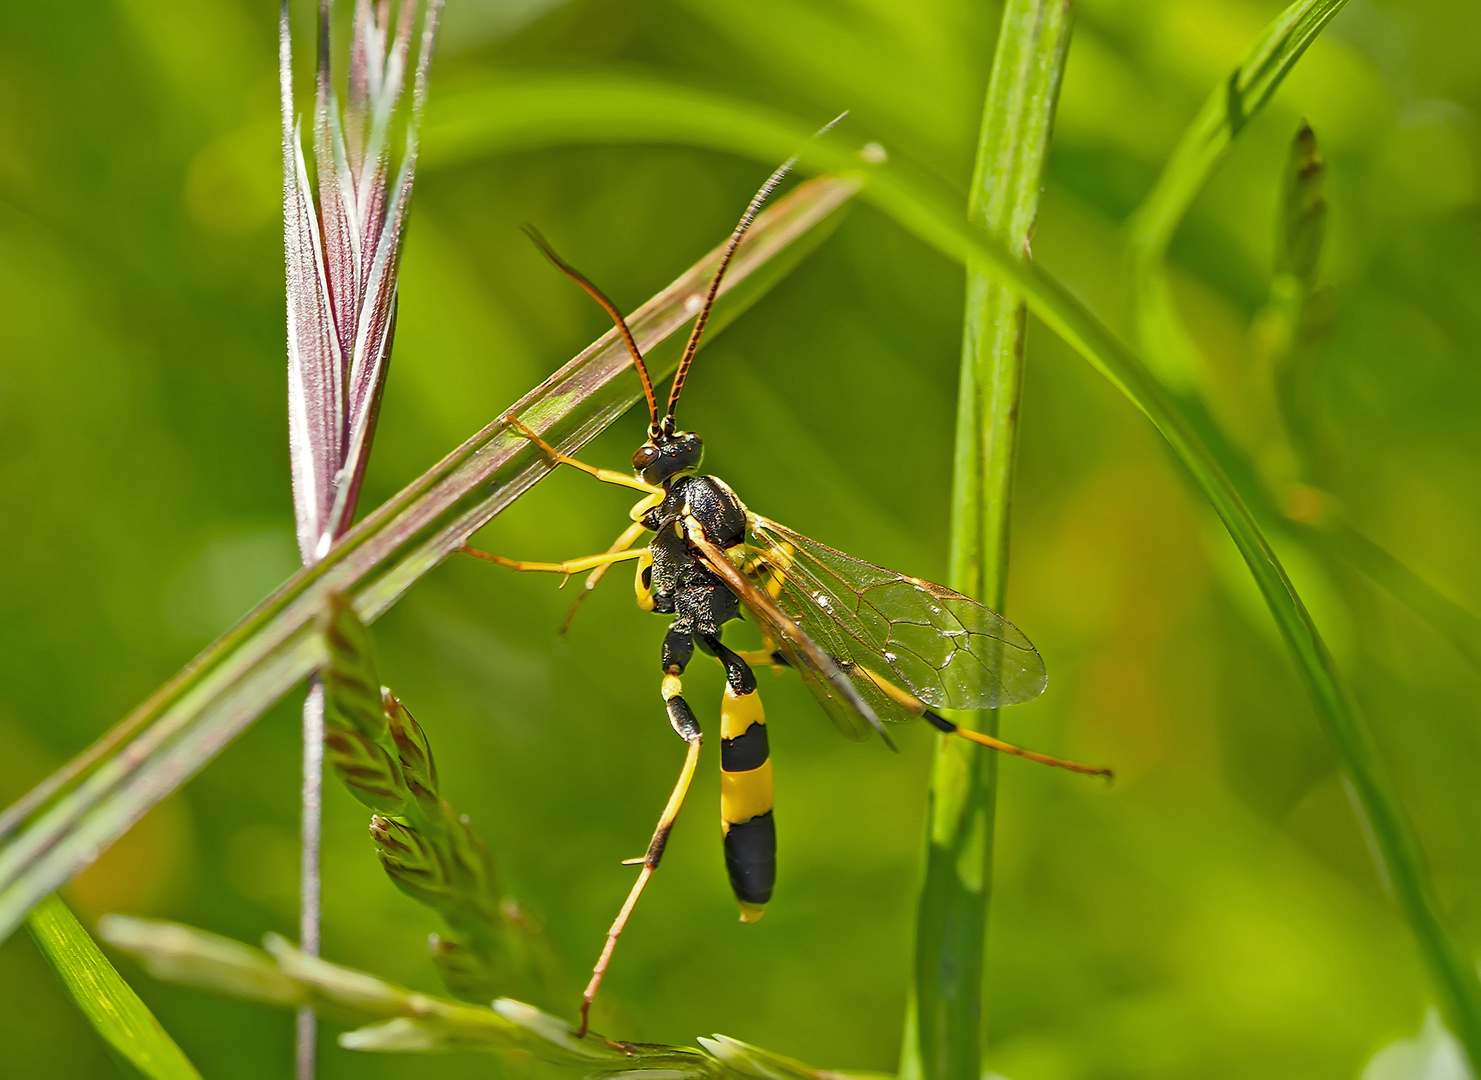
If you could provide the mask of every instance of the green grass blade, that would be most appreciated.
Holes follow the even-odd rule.
[[[901,1077],[975,1079],[981,1073],[983,963],[991,888],[998,756],[953,739],[940,739],[934,750],[924,877],[917,910],[914,971],[902,1050]],[[988,266],[969,261],[955,451],[950,566],[952,587],[1001,611],[1006,595],[1011,500],[1027,313],[1021,296],[999,284]],[[1005,6],[983,116],[967,216],[1013,251],[1025,251],[1033,229],[1072,20],[1067,0],[1008,0]],[[993,735],[998,731],[996,710],[961,719]]]
[[[60,898],[52,895],[37,906],[27,921],[30,933],[74,1003],[109,1046],[114,1055],[131,1073],[154,1080],[200,1080],[198,1072],[143,1002],[106,959],[93,940]]]
[[[99,743],[0,816],[0,941],[9,936],[34,906],[87,865],[153,806],[189,779],[257,717],[323,662],[323,647],[313,625],[328,595],[352,597],[358,617],[370,623],[481,527],[552,471],[552,464],[501,418],[485,428],[351,530],[321,562],[300,572],[177,675]],[[640,398],[636,374],[615,332],[609,332],[509,410],[563,449],[575,451]],[[828,231],[830,219],[858,190],[858,179],[823,177],[801,187],[760,216],[732,265],[722,303],[711,320],[712,334],[751,304]],[[692,318],[691,299],[704,290],[719,254],[718,248],[636,312],[630,323],[645,352],[670,338]],[[655,378],[673,369],[678,352],[661,348],[649,358]]]
[[[944,252],[965,261],[971,258],[998,259],[997,271],[1023,292],[1031,309],[1149,418],[1225,525],[1263,595],[1339,759],[1374,840],[1375,853],[1401,911],[1415,937],[1450,1024],[1474,1062],[1481,1061],[1481,984],[1464,951],[1445,929],[1427,867],[1409,817],[1397,795],[1388,770],[1354,704],[1307,609],[1255,519],[1219,461],[1139,358],[1058,282],[1030,264],[1017,264],[1011,254],[898,177],[878,177],[864,190],[865,197]]]
[[[1195,384],[1200,366],[1170,300],[1163,259],[1177,227],[1236,137],[1269,100],[1310,44],[1345,5],[1346,0],[1299,0],[1279,15],[1267,28],[1239,66],[1210,95],[1174,151],[1153,188],[1132,218],[1127,249],[1132,322],[1144,359],[1163,382],[1177,389]]]
[[[761,1080],[813,1080],[829,1076],[847,1080],[885,1080],[870,1074],[824,1072],[721,1035],[699,1040],[704,1050],[686,1046],[615,1042],[594,1034],[578,1039],[572,1025],[522,1002],[500,997],[488,1008],[414,992],[369,974],[307,955],[276,936],[268,935],[265,951],[183,925],[112,915],[100,921],[99,931],[111,945],[136,956],[155,977],[283,1008],[311,1003],[316,1011],[346,1023],[366,1025],[340,1036],[340,1046],[357,1051],[416,1053],[464,1051],[520,1055],[607,1080],[642,1072],[657,1072],[665,1080],[717,1080],[720,1076]]]
[[[1338,521],[1321,525],[1318,541],[1327,545],[1431,625],[1476,670],[1481,671],[1481,620],[1472,612],[1450,598],[1400,560],[1349,524]]]
[[[1202,366],[1197,349],[1187,337],[1170,296],[1165,265],[1166,251],[1184,216],[1246,124],[1264,106],[1305,51],[1347,0],[1300,0],[1270,24],[1244,60],[1208,98],[1132,221],[1126,248],[1132,320],[1143,359],[1195,421],[1203,438],[1229,471],[1243,465],[1207,418],[1207,409],[1193,395]],[[1295,141],[1283,190],[1275,280],[1268,312],[1284,323],[1279,332],[1285,349],[1300,348],[1301,310],[1314,289],[1316,257],[1326,231],[1322,165],[1311,129],[1303,123]],[[1291,534],[1324,558],[1343,557],[1433,627],[1473,666],[1481,670],[1481,619],[1450,600],[1402,563],[1345,523],[1318,519]],[[1264,521],[1289,525],[1279,499],[1254,482],[1254,470],[1241,470],[1247,479],[1241,489]],[[1283,393],[1280,402],[1297,457],[1307,456],[1303,429]],[[1275,377],[1288,381],[1292,374],[1276,371]]]

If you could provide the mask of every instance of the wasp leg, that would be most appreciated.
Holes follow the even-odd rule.
[[[614,470],[591,466],[559,451],[517,418],[509,417],[507,423],[558,464],[565,464],[588,474],[605,483],[623,486],[651,494],[663,494],[663,489],[631,475]]]
[[[1008,754],[1021,757],[1042,764],[1067,770],[1086,775],[1104,776],[1108,779],[1114,779],[1113,769],[1098,767],[1066,759],[1061,759],[1023,748],[969,728],[959,726],[924,707],[921,716],[934,727],[946,734],[959,736],[974,743]]]
[[[1021,757],[1039,763],[1087,775],[1096,775],[1113,778],[1113,770],[1054,757],[1019,747],[983,733],[953,723],[933,711],[912,694],[879,674],[860,665],[854,667],[851,673],[868,679],[879,691],[909,712],[924,719],[943,734],[958,736],[977,744],[1008,754]]]
[[[773,776],[764,713],[754,674],[742,655],[728,649],[716,638],[703,639],[702,646],[717,657],[726,667],[727,683],[721,710],[721,820],[726,864],[730,882],[740,908],[741,922],[758,922],[772,897],[776,870],[776,837],[773,813]]]
[[[776,600],[780,595],[787,581],[786,570],[792,563],[793,546],[788,543],[781,543],[766,551],[757,551],[738,568],[761,587],[772,600]],[[761,579],[764,575],[766,580],[763,586]]]
[[[609,562],[601,565],[594,569],[585,581],[583,588],[571,606],[561,628],[562,635],[567,632],[580,606],[587,596],[594,590],[601,579],[613,564]],[[640,522],[635,521],[610,546],[607,553],[612,554],[625,550],[647,530]]]
[[[640,558],[647,553],[647,547],[617,551],[612,551],[557,563],[534,562],[511,560],[464,544],[460,551],[476,558],[520,571],[562,573],[568,578],[573,574],[596,567],[603,567],[619,561]]]
[[[644,856],[631,862],[642,866],[639,876],[608,932],[606,942],[583,995],[580,1028],[576,1037],[584,1037],[588,1029],[589,1012],[619,939],[634,908],[661,860],[666,844],[693,778],[702,742],[699,726],[690,707],[682,696],[681,676],[693,651],[692,634],[681,626],[672,624],[663,644],[663,664],[665,672],[662,685],[662,694],[671,724],[688,745],[684,763],[678,780],[662,813]]]
[[[764,648],[759,650],[741,651],[735,655],[751,666],[769,666],[775,669],[784,669],[792,667],[790,662],[782,652],[778,650]]]

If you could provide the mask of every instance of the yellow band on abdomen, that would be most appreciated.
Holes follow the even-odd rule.
[[[753,724],[765,724],[765,716],[759,693],[755,692],[737,695],[727,684],[721,706],[721,739],[734,739],[744,735]]]
[[[771,764],[769,760],[757,768],[743,772],[721,772],[721,804],[723,825],[739,824],[770,811],[773,805],[773,778]]]

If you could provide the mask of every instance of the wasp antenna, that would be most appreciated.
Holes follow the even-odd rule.
[[[624,318],[616,306],[590,281],[561,258],[532,224],[524,224],[522,230],[552,263],[584,289],[588,294],[600,304],[613,320],[628,350],[640,378],[650,417],[650,431],[657,432],[659,419],[655,391],[644,359]]]
[[[711,282],[675,375],[668,401],[665,420],[668,427],[673,427],[675,409],[721,284],[738,246],[765,201],[785,177],[798,160],[798,155],[794,155],[781,165],[760,188],[746,209],[726,246]],[[823,136],[849,114],[846,110],[818,131],[812,138]]]
[[[738,246],[765,200],[780,183],[798,159],[795,155],[779,167],[760,188],[747,207],[724,250],[687,343],[673,381],[667,405],[666,424],[672,429],[675,409],[721,284]]]
[[[851,110],[845,110],[817,131],[812,138],[816,139],[826,134],[849,116]]]

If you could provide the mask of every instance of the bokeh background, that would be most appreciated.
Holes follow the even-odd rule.
[[[988,974],[989,1067],[1014,1080],[1144,1077],[1356,1077],[1376,1048],[1418,1031],[1431,996],[1305,697],[1230,544],[1139,415],[1046,331],[1030,330],[1009,613],[1046,655],[1051,691],[1003,717],[1009,738],[1118,768],[1115,788],[1005,761]],[[218,0],[0,3],[0,727],[0,800],[9,801],[86,745],[296,568],[287,471],[274,4]],[[1352,0],[1237,145],[1173,245],[1174,292],[1206,357],[1214,412],[1252,457],[1263,451],[1256,318],[1269,293],[1279,178],[1299,116],[1309,118],[1328,160],[1330,325],[1308,368],[1321,476],[1363,529],[1457,602],[1481,609],[1481,369],[1481,9],[1467,0]],[[768,679],[782,862],[779,896],[760,925],[738,925],[719,856],[713,757],[607,983],[599,1026],[627,1038],[681,1042],[716,1030],[820,1066],[893,1070],[898,1052],[931,735],[906,731],[900,756],[839,740],[795,683]],[[376,627],[384,674],[430,732],[449,797],[491,838],[512,891],[547,923],[574,989],[600,942],[682,755],[655,695],[660,622],[634,610],[625,574],[614,574],[564,640],[556,632],[569,598],[548,580],[458,561],[435,573]],[[761,511],[861,556],[923,576],[943,577],[963,274],[874,211],[859,206],[825,245],[701,355],[683,419],[706,435],[710,465]],[[529,220],[627,307],[647,297],[724,236],[767,164],[675,146],[563,147],[442,164],[431,138],[416,194],[395,358],[362,507],[380,503],[605,329],[602,315],[517,234]],[[816,122],[850,107],[853,129],[964,190],[997,26],[994,4],[822,0],[450,0],[430,104],[513,71],[618,72],[707,88]],[[1033,252],[1114,325],[1122,325],[1124,224],[1197,107],[1280,8],[1268,0],[1082,0]],[[110,910],[176,919],[246,940],[296,927],[297,700],[277,708],[66,891],[87,923]],[[1417,818],[1445,906],[1467,944],[1481,940],[1478,673],[1433,630],[1356,575],[1291,550],[1293,567]],[[389,885],[375,862],[360,805],[331,785],[326,806],[325,955],[431,991],[439,987],[422,950],[436,921]],[[113,1076],[114,1068],[22,933],[0,947],[0,1072],[33,1077]],[[122,959],[119,966],[209,1077],[286,1075],[291,1017],[159,984]],[[559,475],[485,530],[484,545],[517,557],[560,558],[598,549],[624,524],[624,493]],[[497,1074],[489,1058],[374,1058],[327,1051],[324,1077]],[[641,434],[633,414],[583,455],[621,468]],[[693,701],[719,695],[718,673],[696,666]]]

